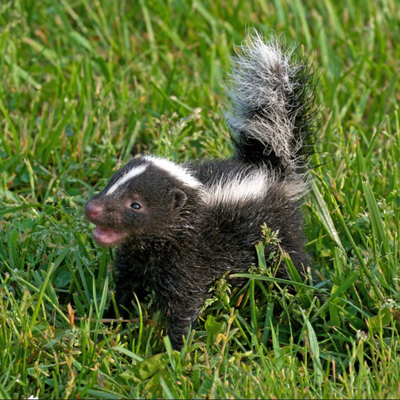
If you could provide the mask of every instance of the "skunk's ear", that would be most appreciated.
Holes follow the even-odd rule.
[[[178,189],[174,189],[170,192],[172,199],[172,204],[174,209],[181,209],[185,204],[187,200],[187,195],[182,190]]]

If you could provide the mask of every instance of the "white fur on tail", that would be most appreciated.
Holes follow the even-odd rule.
[[[301,84],[292,78],[304,67],[291,61],[293,51],[285,52],[281,50],[281,46],[277,38],[272,37],[267,43],[259,33],[255,32],[246,44],[240,46],[236,56],[232,58],[232,70],[230,76],[230,82],[227,93],[231,100],[231,105],[226,114],[228,125],[235,135],[240,135],[243,131],[247,137],[253,138],[271,148],[276,156],[280,157],[286,170],[296,172],[296,160],[294,156],[303,145],[301,138],[295,138],[294,134],[296,110],[288,109],[288,99],[296,95],[295,90],[300,88],[294,86]],[[254,115],[254,110],[260,110],[258,115]]]

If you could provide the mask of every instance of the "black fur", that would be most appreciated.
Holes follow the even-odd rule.
[[[194,162],[184,165],[177,171],[157,162],[154,158],[142,157],[132,161],[114,175],[105,189],[87,203],[86,212],[88,219],[96,225],[95,239],[101,245],[118,247],[115,262],[118,273],[116,287],[118,304],[130,309],[134,292],[141,299],[147,287],[154,288],[160,306],[168,321],[168,334],[175,349],[180,348],[191,324],[195,322],[215,280],[229,273],[245,272],[251,265],[257,265],[255,246],[262,238],[261,228],[264,223],[273,231],[279,231],[280,246],[288,253],[297,269],[302,273],[310,260],[305,252],[299,199],[304,192],[306,170],[314,137],[313,118],[314,100],[312,79],[305,65],[284,63],[279,57],[269,62],[274,68],[259,67],[254,59],[254,53],[272,50],[279,55],[283,55],[276,42],[265,45],[257,35],[236,62],[247,75],[257,68],[263,79],[254,80],[252,92],[260,91],[255,103],[240,98],[243,91],[234,92],[232,110],[237,112],[240,123],[232,122],[232,113],[228,118],[236,151],[234,159]],[[248,121],[266,124],[271,131],[282,118],[291,130],[283,134],[282,141],[287,141],[293,151],[288,155],[283,153],[266,137],[259,138],[260,126],[257,126],[257,135],[246,129]],[[268,93],[283,92],[284,108],[275,106],[272,100],[262,98],[263,88],[255,85],[271,82],[275,83]],[[289,278],[283,265],[278,272],[278,277]],[[288,76],[291,80],[292,93],[283,86]],[[266,248],[266,254],[275,250],[272,246]],[[253,57],[245,53],[250,47],[253,52]],[[179,171],[188,176],[189,180],[181,176]],[[234,84],[238,85],[239,73]],[[133,178],[127,179],[129,172]],[[286,108],[287,114],[281,115]]]

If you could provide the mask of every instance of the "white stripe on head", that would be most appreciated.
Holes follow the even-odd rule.
[[[170,175],[179,181],[187,186],[194,188],[198,188],[202,187],[202,183],[192,176],[189,171],[185,168],[168,160],[161,158],[157,158],[153,156],[145,156],[144,159],[160,169],[167,172]]]
[[[247,201],[253,201],[264,197],[269,187],[275,180],[274,176],[268,176],[265,171],[259,170],[246,176],[243,174],[239,174],[235,176],[230,176],[228,174],[218,182],[207,189],[209,195],[206,201],[209,205],[228,204],[235,204]]]
[[[109,195],[116,191],[119,187],[127,182],[133,178],[143,173],[147,168],[149,164],[143,164],[145,165],[134,166],[124,175],[108,189],[106,195]]]

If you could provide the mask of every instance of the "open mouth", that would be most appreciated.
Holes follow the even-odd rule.
[[[99,227],[98,225],[93,232],[93,237],[96,243],[101,246],[106,247],[111,247],[116,246],[122,242],[127,237],[127,233],[122,231],[118,231],[114,229]]]

